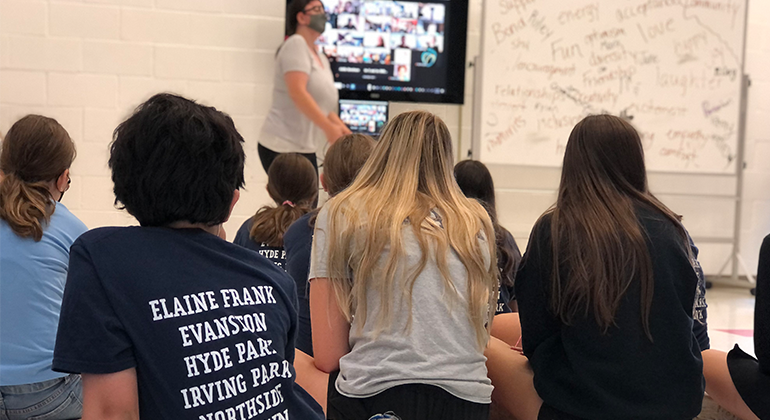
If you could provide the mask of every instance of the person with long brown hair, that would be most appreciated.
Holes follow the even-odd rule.
[[[487,342],[497,291],[497,268],[493,227],[485,209],[463,195],[452,175],[452,139],[444,122],[429,112],[415,111],[397,115],[384,129],[377,145],[352,184],[323,206],[316,221],[310,269],[310,302],[315,367],[331,374],[326,417],[335,420],[378,418],[465,420],[487,419],[492,388],[485,371],[483,349]]]
[[[13,124],[2,143],[0,154],[0,399],[4,405],[0,417],[11,420],[33,418],[62,419],[81,418],[81,377],[52,371],[55,340],[68,268],[71,244],[88,228],[60,202],[70,183],[70,167],[76,155],[75,146],[68,133],[56,120],[38,115],[27,115]]]
[[[273,206],[268,205],[260,208],[253,217],[244,222],[237,232],[234,243],[256,251],[281,268],[285,270],[286,256],[283,239],[286,231],[293,222],[314,209],[318,194],[317,179],[315,170],[311,163],[304,157],[298,154],[292,153],[279,155],[268,170],[268,179],[267,192],[277,205]]]
[[[514,286],[519,307],[524,358],[500,341],[492,340],[487,350],[489,374],[495,387],[493,399],[520,419],[693,419],[700,412],[704,389],[700,348],[692,326],[698,280],[686,233],[678,216],[652,195],[648,188],[642,145],[637,131],[625,120],[609,115],[588,116],[574,127],[567,142],[557,203],[536,222]]]
[[[492,325],[491,335],[500,339],[514,346],[520,336],[520,329],[514,290],[514,280],[515,274],[521,260],[521,253],[512,234],[498,222],[494,182],[491,174],[486,166],[481,162],[473,160],[464,160],[455,164],[454,171],[455,179],[466,197],[477,200],[482,204],[489,214],[495,231],[495,240],[497,247],[497,256],[499,276],[499,290],[495,313],[495,321]]]

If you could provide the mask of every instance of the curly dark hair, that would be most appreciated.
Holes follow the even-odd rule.
[[[121,205],[144,226],[165,226],[178,221],[201,223],[211,226],[225,222],[228,218],[234,191],[244,186],[244,161],[243,140],[230,117],[214,108],[201,105],[177,95],[162,93],[154,96],[138,107],[133,115],[115,129],[110,149],[111,155],[109,161],[117,204]]]

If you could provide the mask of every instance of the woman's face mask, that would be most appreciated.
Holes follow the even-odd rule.
[[[319,33],[323,33],[325,31],[325,27],[328,20],[326,13],[322,13],[316,14],[310,16],[309,28]]]

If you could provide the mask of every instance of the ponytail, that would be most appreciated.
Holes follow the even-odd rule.
[[[275,207],[269,206],[265,206],[259,209],[252,220],[252,225],[250,231],[250,236],[254,241],[264,243],[270,246],[279,247],[283,246],[283,235],[292,223],[304,215],[312,211],[312,202],[303,202],[293,206],[287,204],[283,204]]]
[[[22,237],[32,237],[36,242],[42,239],[44,225],[48,223],[55,210],[55,205],[48,188],[48,184],[56,179],[70,167],[75,157],[75,147],[68,133],[56,120],[38,115],[28,115],[13,124],[3,141],[0,156],[0,170],[4,174],[0,180],[0,218],[8,223],[14,233]]]
[[[303,156],[295,153],[280,154],[271,164],[268,170],[268,181],[267,190],[272,199],[276,202],[277,206],[265,206],[259,209],[253,218],[249,237],[256,242],[264,243],[270,246],[278,247],[283,246],[283,235],[291,224],[304,215],[313,210],[318,196],[317,172],[309,160]]]
[[[41,241],[43,233],[43,223],[48,223],[55,209],[55,205],[50,196],[46,182],[26,183],[14,174],[15,173],[5,174],[0,185],[0,218],[6,221],[15,234],[21,237],[31,237],[36,241]]]

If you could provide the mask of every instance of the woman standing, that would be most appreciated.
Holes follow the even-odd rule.
[[[316,151],[322,141],[333,142],[350,131],[336,114],[339,96],[328,59],[316,49],[315,42],[325,29],[327,18],[322,1],[317,0],[295,0],[288,6],[287,31],[290,35],[279,49],[276,58],[273,99],[273,103],[261,132],[258,147],[258,151],[263,168],[267,172],[272,161],[281,153],[299,153],[308,158],[317,170]]]
[[[0,419],[14,419],[42,418],[55,420],[80,418],[82,396],[80,376],[57,373],[52,370],[53,353],[68,266],[70,246],[88,228],[60,202],[70,183],[69,169],[75,157],[75,146],[66,130],[55,119],[29,114],[15,123],[6,135],[0,154],[0,296],[0,404]]]

